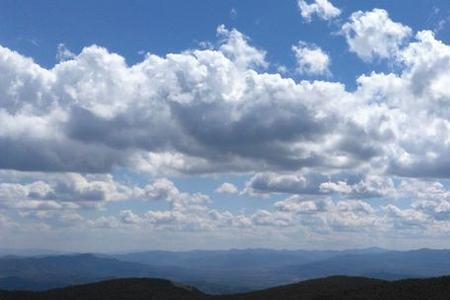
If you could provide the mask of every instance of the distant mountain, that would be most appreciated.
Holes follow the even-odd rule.
[[[201,268],[205,267],[210,268],[231,269],[241,268],[243,269],[259,267],[265,268],[288,265],[294,262],[299,263],[306,263],[326,259],[337,255],[341,252],[335,251],[312,251],[298,250],[294,251],[286,250],[254,249],[245,249],[241,250],[235,249],[230,250],[210,251],[199,250],[182,252],[160,251],[151,251],[130,253],[113,256],[118,259],[126,261],[143,263],[150,265],[174,265],[192,268]]]
[[[120,260],[145,264],[153,266],[176,266],[190,270],[197,279],[189,278],[187,282],[200,288],[204,291],[212,293],[230,293],[254,290],[294,282],[299,277],[295,273],[286,273],[282,270],[295,266],[318,262],[338,256],[358,254],[378,254],[388,252],[388,250],[377,248],[368,248],[364,249],[354,249],[341,251],[293,250],[251,249],[240,249],[209,251],[198,250],[181,252],[161,251],[154,251],[136,252],[113,256]]]
[[[206,293],[213,294],[229,294],[253,291],[310,279],[339,275],[367,277],[386,280],[394,280],[410,278],[420,278],[450,275],[450,251],[425,249],[410,251],[391,251],[375,248],[341,251],[297,251],[256,249],[217,251],[195,251],[179,252],[153,251],[124,254],[112,256],[85,254],[36,257],[21,257],[9,256],[0,258],[0,289],[10,290],[15,289],[42,290],[115,278],[134,277],[151,277],[162,278],[194,286]]]
[[[302,282],[244,294],[226,295],[207,295],[194,288],[165,280],[157,279],[119,279],[52,290],[44,292],[26,292],[16,291],[12,292],[0,291],[0,299],[5,300],[112,300],[148,300],[152,299],[165,300],[183,299],[188,300],[290,300],[296,299],[309,300],[381,300],[389,299],[402,300],[448,300],[450,293],[450,277],[445,277],[426,279],[414,279],[391,282],[367,278],[335,276],[326,278],[310,280]]]
[[[113,256],[117,259],[154,266],[176,266],[192,271],[189,278],[173,277],[170,279],[181,281],[195,286],[206,292],[213,293],[234,293],[255,290],[293,282],[296,277],[291,274],[285,276],[280,270],[292,265],[300,265],[323,260],[342,254],[338,251],[273,250],[267,249],[235,249],[231,250],[211,251],[188,251],[184,252],[156,251],[137,252]]]
[[[316,278],[335,275],[362,276],[390,280],[410,278],[431,277],[450,275],[450,250],[441,250],[421,249],[410,251],[393,251],[377,253],[361,254],[352,254],[340,255],[307,264],[302,264],[281,268],[279,272],[284,272],[289,277],[293,277],[297,280]]]
[[[220,250],[215,251],[211,250],[198,250],[181,252],[163,251],[151,251],[135,252],[110,256],[120,260],[125,261],[141,263],[154,266],[161,265],[174,265],[186,268],[204,268],[233,269],[240,268],[244,269],[253,268],[258,268],[262,269],[273,268],[295,264],[304,264],[344,255],[353,255],[382,254],[390,251],[385,249],[373,248],[344,250],[342,251],[334,251],[326,250],[322,251],[316,250],[282,250],[260,249],[242,249]]]
[[[42,257],[6,257],[0,258],[0,289],[21,289],[42,290],[53,288],[66,286],[71,284],[84,283],[112,278],[125,277],[162,277],[171,278],[176,274],[181,277],[184,271],[175,267],[153,267],[141,264],[120,261],[116,259],[100,257],[90,254],[81,254],[77,255],[65,255]]]
[[[71,252],[59,251],[44,249],[24,249],[4,248],[0,248],[0,257],[3,256],[42,256],[59,255],[63,255],[74,254]]]

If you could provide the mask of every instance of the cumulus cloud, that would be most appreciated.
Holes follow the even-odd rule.
[[[49,175],[45,176],[41,179],[36,179],[30,178],[31,183],[11,182],[4,182],[0,183],[0,207],[13,208],[17,208],[23,210],[57,210],[87,208],[94,208],[103,205],[107,202],[124,200],[142,197],[143,193],[142,189],[138,187],[125,185],[114,180],[111,175],[88,175],[84,176],[76,173],[67,173],[69,174]]]
[[[326,180],[326,176],[320,174],[304,173],[293,173],[279,174],[272,172],[267,172],[263,173],[258,173],[251,177],[246,183],[244,193],[252,195],[271,193],[308,194],[317,194],[320,192],[319,187],[320,183]]]
[[[298,4],[302,18],[307,22],[311,21],[313,16],[316,16],[321,19],[326,20],[330,20],[337,17],[341,14],[341,10],[336,7],[330,2],[327,0],[314,0],[311,4],[304,0],[298,0]]]
[[[330,58],[323,50],[316,46],[312,44],[308,44],[304,42],[300,41],[297,45],[292,46],[292,50],[294,53],[297,63],[297,72],[301,74],[312,75],[325,75],[330,74],[329,68],[330,62]]]
[[[251,230],[271,226],[300,228],[323,233],[371,229],[380,231],[437,228],[444,231],[449,226],[450,202],[444,179],[450,177],[450,111],[447,107],[450,100],[450,48],[430,31],[419,31],[410,42],[411,29],[391,20],[384,10],[354,13],[342,29],[351,50],[364,59],[387,58],[400,67],[396,73],[369,73],[358,77],[355,91],[349,91],[343,83],[322,81],[298,81],[267,72],[266,52],[251,45],[251,40],[239,31],[218,26],[218,44],[205,49],[195,49],[159,56],[150,53],[139,63],[129,66],[123,57],[96,45],[84,48],[78,55],[66,57],[49,70],[12,50],[0,46],[0,125],[0,170],[33,171],[28,179],[16,180],[14,171],[0,171],[0,210],[20,211],[19,216],[58,226],[72,226],[79,223],[98,229],[117,228],[144,228],[184,230],[209,230],[231,228]],[[213,197],[200,193],[189,193],[179,190],[172,181],[160,177],[167,174],[204,174],[221,172],[250,174],[243,193],[255,196],[277,194],[274,206],[241,212],[213,209]],[[167,209],[123,210],[118,214],[88,218],[79,211],[89,208],[104,209],[108,202],[134,200],[166,203]],[[143,185],[125,183],[108,174],[121,169],[147,172],[159,178]],[[404,205],[393,203],[380,208],[371,198],[382,198],[386,201],[401,199]],[[237,192],[230,186],[220,186],[218,191]],[[429,178],[444,178],[436,182]]]
[[[362,179],[357,183],[350,184],[345,181],[339,181],[335,182],[329,181],[321,183],[319,187],[320,190],[325,193],[333,193],[333,192],[351,196],[352,197],[364,197],[362,198],[374,197],[395,196],[396,190],[392,179],[387,177],[383,177],[370,175]]]
[[[143,62],[128,67],[122,57],[97,46],[87,47],[76,57],[60,63],[50,70],[41,67],[22,55],[5,48],[0,50],[1,122],[9,125],[0,129],[0,138],[3,154],[0,158],[0,168],[20,170],[106,172],[115,166],[137,167],[156,173],[161,169],[174,169],[181,172],[196,173],[284,169],[295,170],[305,167],[349,168],[375,158],[400,158],[388,164],[393,173],[411,173],[421,153],[435,153],[427,158],[429,162],[445,154],[445,134],[446,116],[441,104],[450,96],[446,90],[448,46],[438,40],[429,32],[420,32],[415,40],[398,53],[397,60],[406,67],[402,74],[372,74],[360,76],[356,93],[346,92],[343,84],[318,81],[298,83],[275,74],[259,73],[251,68],[256,65],[264,65],[264,54],[248,44],[248,39],[237,31],[218,27],[223,40],[216,49],[196,50],[161,57],[149,54]],[[427,112],[419,117],[434,129],[427,133],[417,128],[410,130],[410,114],[414,108]],[[406,147],[415,141],[428,140],[413,152]],[[441,165],[437,163],[421,166],[428,174]],[[433,142],[437,132],[442,136]]]
[[[432,33],[422,32],[417,35],[416,41],[399,50],[396,59],[405,67],[402,74],[368,74],[357,79],[358,89],[353,93],[346,91],[344,84],[320,81],[294,81],[276,74],[260,73],[256,70],[265,66],[265,53],[249,45],[249,39],[234,29],[229,30],[222,26],[218,30],[221,40],[216,49],[193,50],[161,57],[150,54],[140,63],[128,67],[123,57],[96,46],[85,48],[77,57],[58,63],[53,69],[45,69],[14,51],[4,48],[0,52],[0,88],[0,121],[8,126],[0,128],[0,143],[3,153],[0,159],[0,168],[39,171],[108,172],[116,167],[134,168],[155,174],[170,173],[194,173],[271,171],[275,170],[294,171],[304,168],[351,169],[372,163],[383,171],[398,174],[411,174],[420,167],[426,174],[443,173],[447,170],[441,160],[446,157],[445,136],[446,117],[441,107],[449,95],[446,91],[448,46],[436,40]],[[434,131],[424,132],[410,123],[413,107],[430,113],[420,116]],[[422,139],[428,142],[412,151],[411,144]],[[424,161],[420,155],[435,153]],[[437,131],[443,137],[435,140]],[[409,105],[412,100],[418,105]]]
[[[379,127],[373,131],[374,135],[385,138],[388,143],[383,146],[385,155],[384,163],[388,173],[404,176],[423,177],[448,177],[448,170],[449,162],[447,156],[449,120],[449,115],[445,103],[450,97],[444,86],[449,80],[448,70],[450,58],[450,47],[440,41],[436,40],[432,32],[423,30],[416,35],[416,40],[404,48],[398,55],[398,62],[403,64],[405,68],[400,75],[392,74],[374,73],[358,78],[359,87],[356,95],[371,103],[366,110],[371,117],[371,123],[375,126],[376,119],[380,120]],[[379,117],[373,118],[377,113]]]
[[[96,46],[87,47],[75,58],[59,63],[49,71],[17,53],[5,48],[0,51],[1,87],[0,97],[1,101],[0,120],[10,126],[0,128],[0,143],[4,154],[0,158],[0,168],[37,171],[107,172],[116,166],[150,165],[147,170],[155,169],[153,163],[170,165],[182,172],[246,171],[255,168],[294,168],[322,163],[337,164],[351,162],[353,158],[335,160],[333,153],[322,153],[319,147],[310,147],[334,132],[335,126],[331,126],[337,113],[330,101],[347,96],[343,85],[338,83],[318,82],[306,82],[296,83],[277,74],[257,73],[252,67],[264,65],[264,55],[248,44],[248,40],[239,32],[219,27],[219,32],[224,38],[217,49],[195,50],[161,57],[149,54],[144,61],[133,66],[127,66],[123,57]],[[260,114],[268,117],[259,119]]]
[[[371,60],[375,58],[388,58],[397,54],[400,48],[413,31],[408,26],[392,21],[389,17],[388,12],[382,9],[374,9],[371,11],[364,12],[360,11],[356,12],[351,15],[348,22],[343,25],[341,30],[347,41],[350,51],[354,52],[361,58],[365,60]]]
[[[386,206],[385,205],[384,209],[389,217],[390,217],[389,221],[394,228],[399,229],[424,228],[426,224],[430,221],[426,215],[419,211],[409,208],[405,209],[401,209],[394,205],[390,204]]]
[[[300,214],[314,214],[327,211],[332,202],[328,199],[320,198],[316,199],[309,199],[298,196],[291,196],[285,200],[277,202],[274,205],[275,208],[281,211],[290,212]]]
[[[56,57],[57,61],[63,61],[72,59],[76,57],[76,55],[72,52],[62,43],[59,43],[57,49],[57,53]]]
[[[337,194],[347,198],[351,197],[370,198],[374,197],[395,196],[397,191],[392,179],[386,176],[364,175],[342,172],[327,174],[309,171],[290,173],[257,173],[246,182],[246,186],[243,192],[252,195],[261,195],[275,193],[282,193],[304,195],[314,195]]]
[[[220,25],[217,29],[218,36],[222,39],[222,43],[219,48],[219,50],[232,60],[238,66],[243,68],[252,67],[260,67],[264,68],[268,65],[265,59],[266,54],[264,50],[257,49],[249,45],[248,41],[248,37],[245,36],[240,32],[235,29],[229,30],[223,25]]]
[[[236,194],[238,191],[237,187],[231,183],[225,182],[215,190],[217,193],[226,194]]]

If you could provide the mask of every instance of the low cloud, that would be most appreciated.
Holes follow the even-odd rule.
[[[311,22],[313,16],[317,16],[319,19],[326,20],[330,20],[337,17],[341,14],[341,10],[336,7],[330,2],[327,0],[315,0],[310,3],[304,0],[298,0],[298,6],[300,10],[300,13],[303,19],[307,22]]]

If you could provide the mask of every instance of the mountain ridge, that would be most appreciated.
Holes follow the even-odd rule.
[[[260,249],[243,249],[245,250],[176,252],[154,251],[127,254],[120,256],[97,255],[88,253],[82,254],[25,257],[13,256],[0,257],[0,289],[45,290],[72,285],[117,278],[141,277],[162,278],[193,286],[209,294],[233,294],[254,291],[311,279],[339,275],[368,277],[386,280],[393,280],[442,276],[450,274],[450,250],[421,249],[409,251],[392,251],[380,249],[364,249],[340,251],[292,251]]]
[[[142,300],[146,299],[171,300],[177,299],[194,300],[276,300],[280,299],[289,300],[299,299],[306,300],[354,300],[358,299],[373,300],[393,299],[400,300],[436,300],[447,299],[450,294],[450,276],[425,279],[412,279],[395,281],[391,282],[382,280],[361,277],[334,276],[318,279],[314,279],[287,285],[247,293],[228,295],[211,295],[204,293],[193,287],[162,279],[136,278],[117,279],[57,289],[41,292],[11,291],[0,291],[1,300],[118,300]]]

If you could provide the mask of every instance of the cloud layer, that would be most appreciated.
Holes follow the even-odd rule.
[[[341,82],[297,80],[273,73],[265,51],[253,45],[250,38],[235,29],[229,29],[222,25],[217,28],[218,42],[207,47],[159,56],[150,53],[139,63],[128,65],[124,57],[94,44],[75,55],[62,44],[58,48],[58,63],[49,70],[9,48],[0,47],[0,226],[4,232],[41,230],[49,232],[63,228],[83,230],[223,232],[235,230],[258,236],[265,230],[275,229],[287,235],[299,232],[314,239],[339,233],[372,232],[387,236],[448,234],[450,223],[450,201],[447,180],[450,176],[450,91],[450,47],[429,31],[414,32],[407,26],[391,20],[386,10],[375,9],[370,11],[353,13],[340,28],[338,38],[345,39],[349,50],[366,62],[383,59],[396,68],[391,72],[362,74],[356,80],[356,87],[352,91]],[[300,76],[331,75],[331,57],[316,45],[301,42],[292,47]],[[210,194],[181,191],[168,175],[237,174],[244,177],[242,187],[230,180],[213,188]],[[308,22],[315,16],[328,21],[342,13],[329,2],[317,0],[313,3],[299,1],[302,17]],[[219,193],[264,202],[264,207],[250,210],[218,209],[214,204]],[[112,213],[100,213],[118,203],[137,202],[157,206],[135,209],[118,205]],[[119,177],[129,173],[140,178],[130,182]]]
[[[183,173],[246,172],[270,170],[297,170],[304,168],[350,169],[368,167],[378,172],[407,176],[448,177],[448,116],[445,107],[450,95],[447,90],[450,47],[435,39],[431,31],[418,32],[415,40],[401,49],[392,33],[387,33],[391,40],[376,43],[388,48],[380,49],[369,47],[373,51],[361,57],[384,56],[395,48],[395,63],[404,66],[400,74],[371,73],[357,78],[357,91],[347,92],[344,84],[324,81],[296,81],[260,71],[267,66],[264,52],[250,46],[246,37],[235,30],[227,30],[222,26],[217,30],[221,39],[216,49],[194,50],[161,57],[149,54],[143,62],[128,67],[123,57],[96,46],[87,47],[76,57],[61,62],[49,70],[41,67],[28,58],[6,48],[0,48],[1,123],[8,124],[0,129],[0,143],[3,154],[0,159],[0,168],[33,171],[108,172],[117,167],[138,168],[155,174],[162,170]],[[299,66],[306,72],[320,73],[327,69],[328,59],[321,50],[302,47],[295,48],[299,55]],[[321,54],[320,62],[310,59],[310,51]]]

